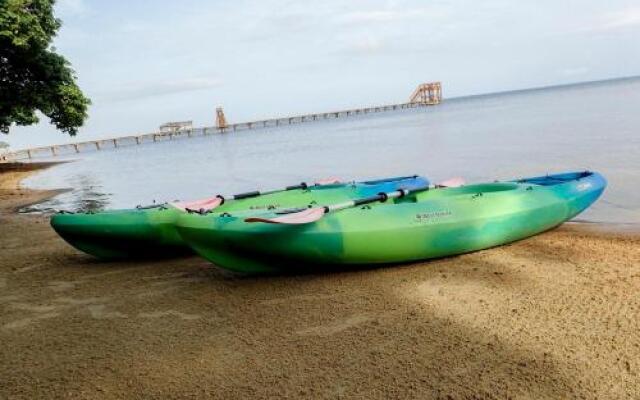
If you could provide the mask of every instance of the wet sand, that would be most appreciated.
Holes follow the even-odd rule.
[[[216,398],[427,398],[459,399],[480,398],[547,399],[574,398],[603,399],[640,398],[640,235],[629,232],[608,232],[588,224],[567,224],[553,231],[511,245],[452,258],[397,267],[340,273],[281,277],[241,278],[223,274],[199,258],[149,262],[99,262],[67,246],[49,227],[47,217],[15,214],[15,208],[51,196],[51,192],[19,189],[16,185],[29,171],[0,174],[0,398]]]

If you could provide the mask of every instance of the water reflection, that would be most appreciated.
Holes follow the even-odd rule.
[[[86,174],[78,175],[76,190],[72,191],[73,195],[72,206],[73,210],[80,212],[97,212],[105,209],[109,203],[110,194],[104,192],[103,186],[99,184],[96,178]]]
[[[72,189],[63,190],[62,193],[40,204],[32,205],[20,209],[21,213],[39,212],[48,214],[60,211],[85,212],[98,212],[106,209],[110,203],[111,193],[105,192],[103,185],[99,183],[99,178],[93,175],[83,173],[74,175],[69,179]]]

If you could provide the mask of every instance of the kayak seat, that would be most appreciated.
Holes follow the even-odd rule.
[[[173,206],[184,211],[191,210],[208,211],[218,206],[222,203],[222,199],[218,196],[194,201],[176,202],[172,203]]]

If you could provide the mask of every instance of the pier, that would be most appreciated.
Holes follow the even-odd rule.
[[[411,95],[408,102],[403,103],[318,113],[291,116],[228,124],[221,107],[216,108],[216,125],[207,127],[193,127],[191,121],[177,122],[170,122],[162,125],[157,132],[72,143],[31,148],[7,153],[1,156],[0,161],[26,161],[36,158],[66,155],[88,151],[97,151],[110,148],[159,142],[163,141],[209,135],[219,133],[225,133],[271,127],[275,127],[368,114],[436,105],[442,101],[442,92],[440,82],[420,84]]]

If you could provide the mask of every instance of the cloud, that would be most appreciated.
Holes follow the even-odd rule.
[[[388,10],[373,10],[369,11],[362,11],[346,13],[336,17],[335,21],[339,23],[349,24],[352,23],[386,22],[392,21],[406,17],[409,14],[400,12]]]
[[[88,8],[84,0],[60,0],[56,3],[59,12],[63,18],[68,17],[80,16],[86,14],[88,10]]]
[[[380,52],[384,49],[384,45],[382,41],[378,38],[372,35],[365,35],[356,37],[346,40],[345,46],[341,51],[348,54],[357,55],[368,55]]]
[[[344,13],[335,17],[334,22],[341,24],[364,24],[373,23],[396,22],[410,19],[425,18],[438,18],[448,15],[447,11],[442,8],[431,7],[433,8],[419,8],[400,10],[388,9],[382,10],[357,11]]]
[[[581,67],[566,68],[560,71],[560,74],[564,76],[576,76],[585,74],[589,72],[589,68],[588,68],[584,66],[579,66]]]
[[[147,32],[151,30],[154,26],[150,24],[143,21],[137,20],[132,20],[130,21],[123,22],[121,26],[119,26],[119,31],[126,34],[135,34]]]
[[[448,5],[438,5],[414,7],[401,7],[397,5],[388,5],[382,8],[374,8],[366,6],[359,8],[350,3],[334,2],[329,1],[313,8],[290,5],[286,7],[273,7],[260,13],[258,18],[254,18],[254,23],[245,25],[242,34],[243,39],[247,41],[260,41],[292,37],[291,35],[305,35],[310,38],[319,37],[324,38],[326,43],[337,42],[350,33],[354,34],[361,33],[363,29],[377,29],[382,25],[392,31],[402,31],[413,22],[417,21],[424,24],[441,23],[452,14],[452,7]],[[365,48],[371,47],[372,43],[363,43],[354,47]],[[389,32],[384,31],[376,34],[387,36]],[[316,40],[316,44],[321,40]]]
[[[109,101],[121,101],[142,99],[146,98],[170,95],[213,88],[221,85],[221,80],[214,78],[192,78],[171,81],[135,83],[122,84],[115,88],[97,92],[96,97],[102,98]]]
[[[606,16],[603,23],[598,27],[598,30],[602,30],[604,31],[630,27],[640,25],[640,7],[631,7],[619,12],[611,13]]]

